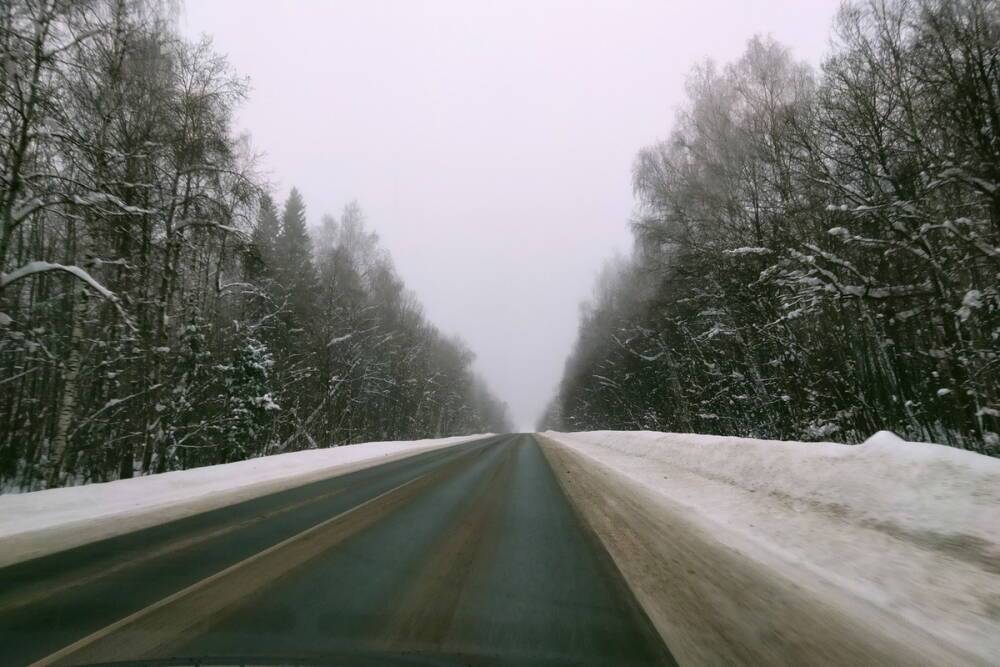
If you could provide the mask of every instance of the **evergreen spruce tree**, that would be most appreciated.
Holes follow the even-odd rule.
[[[305,205],[301,195],[297,189],[293,188],[286,201],[281,221],[281,228],[276,240],[275,265],[276,277],[287,297],[298,326],[306,326],[311,320],[315,310],[317,280],[313,262],[312,243],[307,230]]]
[[[257,279],[270,277],[275,263],[277,248],[277,243],[281,230],[281,224],[273,200],[270,195],[264,194],[261,199],[257,220],[251,236],[250,256],[246,266],[249,279]]]

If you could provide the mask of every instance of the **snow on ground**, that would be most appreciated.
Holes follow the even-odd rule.
[[[485,434],[426,440],[379,442],[301,451],[224,464],[102,483],[17,494],[0,494],[0,567],[23,560],[180,518],[328,477],[480,438]]]
[[[704,435],[610,431],[565,434],[549,432],[544,435],[579,453],[594,464],[606,466],[664,500],[664,508],[681,506],[717,539],[756,560],[782,568],[782,573],[798,572],[805,585],[817,579],[922,628],[941,639],[991,660],[1000,654],[1000,460],[944,446],[904,441],[884,431],[860,445],[769,441]]]

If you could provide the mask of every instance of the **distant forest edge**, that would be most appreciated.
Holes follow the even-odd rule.
[[[786,48],[768,39],[752,39],[740,60],[720,68],[708,62],[690,73],[687,104],[678,114],[669,138],[639,152],[632,175],[637,202],[632,255],[608,264],[582,317],[579,336],[559,389],[539,426],[563,430],[644,429],[789,439],[858,441],[883,428],[911,439],[938,442],[994,455],[1000,454],[1000,5],[994,0],[875,0],[845,4],[835,22],[832,51],[819,71],[793,60]]]
[[[509,429],[506,409],[470,369],[473,356],[462,342],[442,335],[425,317],[355,204],[309,231],[305,203],[294,189],[279,210],[269,196],[247,138],[233,133],[232,114],[248,87],[206,40],[192,43],[178,36],[170,3],[139,0],[54,1],[16,0],[0,5],[0,441],[0,488],[26,490],[229,462],[273,453],[366,441],[423,438]]]

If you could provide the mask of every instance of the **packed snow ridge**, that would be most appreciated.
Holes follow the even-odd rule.
[[[427,440],[378,442],[300,451],[211,466],[102,483],[17,494],[0,494],[0,567],[5,565],[158,524],[318,480],[420,453],[485,437],[481,434]]]
[[[652,492],[648,496],[663,499],[663,512],[676,512],[680,506],[687,517],[708,529],[715,538],[759,562],[796,574],[807,588],[814,581],[835,587],[860,603],[890,611],[945,641],[988,658],[1000,655],[1000,459],[935,444],[906,442],[889,432],[880,432],[861,445],[788,442],[689,434],[611,431],[543,434],[582,455],[592,464],[611,469],[623,482]]]

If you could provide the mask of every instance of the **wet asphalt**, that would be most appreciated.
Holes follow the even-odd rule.
[[[505,435],[421,454],[0,569],[0,665],[30,664],[90,636],[80,650],[67,653],[52,664],[136,663],[143,664],[191,664],[191,659],[211,659],[207,664],[310,664],[333,665],[672,665],[673,659],[603,547],[565,497],[541,449],[531,435]]]

